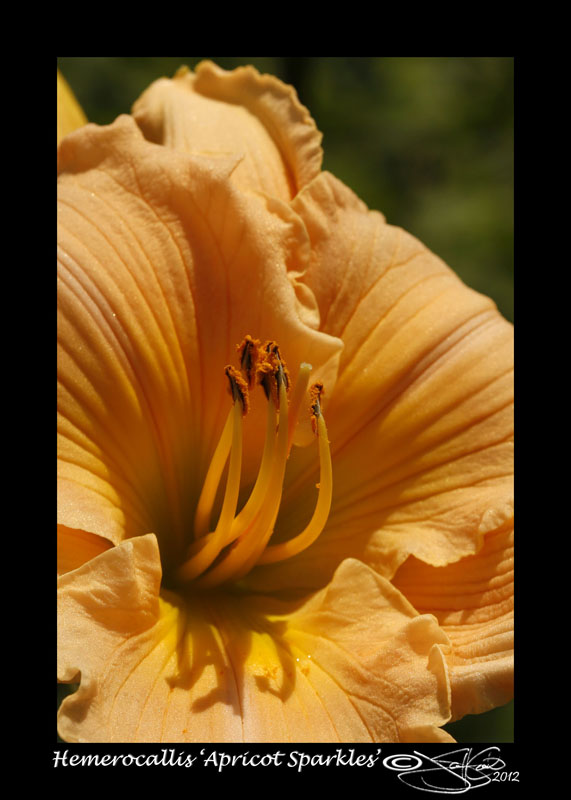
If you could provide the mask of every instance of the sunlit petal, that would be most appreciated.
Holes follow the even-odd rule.
[[[270,75],[261,75],[252,67],[243,67],[230,72],[224,71],[211,62],[201,62],[193,73],[183,67],[172,80],[162,79],[152,84],[135,104],[133,110],[134,117],[147,139],[166,146],[208,156],[232,155],[240,158],[232,179],[241,188],[261,191],[275,198],[288,200],[321,171],[321,137],[307,109],[300,104],[294,89]]]
[[[145,536],[119,545],[60,579],[59,674],[62,680],[82,679],[79,690],[64,701],[59,716],[59,732],[66,741],[129,741],[176,742],[209,741],[286,742],[317,741],[451,741],[439,728],[449,717],[450,689],[441,647],[447,648],[447,639],[432,616],[420,616],[394,587],[357,561],[344,562],[328,588],[303,602],[291,603],[270,598],[235,595],[181,598],[167,593],[159,599],[160,564],[155,536]]]
[[[262,337],[286,341],[293,375],[301,362],[310,360],[318,377],[321,366],[332,384],[342,342],[308,327],[302,320],[303,299],[298,298],[288,270],[299,264],[297,227],[282,215],[272,213],[263,199],[241,195],[229,182],[233,162],[206,159],[148,143],[128,116],[105,128],[90,126],[67,138],[60,150],[59,208],[60,476],[60,520],[66,526],[94,531],[115,541],[152,530],[164,538],[164,556],[174,555],[186,531],[191,527],[194,506],[229,404],[223,366],[235,360],[236,346],[250,329]],[[245,423],[251,445],[245,454],[244,481],[256,472],[263,439],[265,409],[260,402]]]
[[[489,299],[467,288],[442,261],[406,232],[386,224],[381,214],[369,211],[350,190],[330,175],[323,174],[299,194],[292,204],[307,225],[315,257],[304,278],[319,301],[322,330],[345,341],[335,391],[325,404],[334,466],[335,494],[327,528],[315,545],[278,570],[271,567],[251,578],[254,586],[295,585],[308,587],[329,576],[342,556],[361,557],[388,578],[410,554],[435,565],[445,565],[477,551],[484,533],[499,526],[513,515],[513,330]],[[290,484],[284,495],[283,528],[298,527],[311,506],[311,498],[300,502],[299,493],[311,486],[315,468],[308,453],[298,452],[292,460]]]
[[[514,585],[513,562],[513,527],[509,523],[499,529],[486,535],[482,549],[475,555],[445,567],[432,567],[411,557],[398,571],[393,582],[420,612],[434,614],[453,645],[453,649],[448,658],[451,679],[453,718],[459,718],[470,713],[480,713],[507,702],[513,697],[513,593]]]

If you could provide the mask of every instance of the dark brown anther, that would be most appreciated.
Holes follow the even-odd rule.
[[[317,434],[317,419],[321,414],[321,395],[324,394],[324,389],[322,381],[318,381],[311,386],[309,391],[311,402],[310,408],[311,414],[311,421],[313,432]]]
[[[274,341],[269,340],[265,343],[263,347],[267,354],[267,360],[272,364],[279,392],[279,387],[283,381],[287,392],[289,392],[290,384],[290,377],[285,362],[281,356],[278,344]]]
[[[238,401],[241,403],[243,414],[247,414],[249,410],[249,398],[248,387],[246,382],[235,368],[229,365],[225,367],[225,373],[229,381],[229,390],[234,402]]]
[[[237,348],[239,356],[241,370],[246,376],[248,387],[251,389],[254,385],[256,373],[256,368],[259,358],[260,341],[253,339],[250,335],[246,335],[243,341]]]
[[[272,393],[272,385],[276,385],[273,379],[274,373],[274,369],[269,361],[266,360],[258,363],[256,373],[257,381],[262,387],[268,401],[273,394],[275,399],[275,391]]]

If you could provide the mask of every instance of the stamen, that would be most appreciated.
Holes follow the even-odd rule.
[[[230,544],[243,534],[258,514],[265,498],[266,484],[274,458],[276,439],[276,409],[273,402],[269,402],[267,412],[266,434],[263,455],[255,485],[244,507],[233,521],[229,537],[225,544]]]
[[[188,581],[201,574],[215,559],[228,535],[231,523],[235,515],[239,495],[242,455],[242,418],[248,406],[247,388],[243,380],[232,367],[226,367],[225,371],[230,383],[231,393],[234,399],[234,404],[231,412],[232,426],[232,440],[229,467],[225,493],[221,513],[215,530],[211,536],[203,537],[193,544],[189,550],[193,553],[184,564],[179,567],[175,576],[182,581]]]
[[[222,433],[208,469],[195,514],[194,527],[195,539],[199,539],[209,531],[211,515],[221,477],[231,448],[232,441],[233,412],[231,408]]]
[[[233,521],[229,537],[225,544],[229,545],[245,532],[257,516],[266,497],[267,487],[270,475],[271,465],[275,459],[276,439],[276,409],[274,404],[271,400],[268,404],[265,442],[263,455],[255,485],[246,504]],[[300,406],[306,390],[312,368],[310,364],[303,363],[300,367],[299,374],[294,388],[292,401],[289,406],[288,418],[288,458]],[[266,376],[261,365],[259,379]]]
[[[287,457],[288,415],[286,384],[284,380],[278,381],[276,374],[276,383],[279,383],[279,424],[274,457],[271,468],[261,475],[260,491],[265,500],[253,522],[236,541],[219,564],[208,573],[196,581],[197,586],[204,588],[216,586],[231,578],[235,580],[246,574],[256,562],[271,536],[281,501],[282,487]],[[269,402],[273,404],[273,392],[270,392]]]
[[[311,406],[312,414],[312,425],[318,437],[320,464],[320,478],[318,499],[314,513],[310,522],[303,532],[294,538],[280,544],[267,547],[258,560],[257,564],[268,564],[289,558],[310,546],[319,536],[325,526],[330,510],[332,498],[332,464],[326,426],[321,409],[320,397],[323,390],[323,384],[315,384],[311,390],[313,401]]]
[[[274,530],[281,502],[286,463],[288,459],[300,407],[306,394],[312,368],[310,364],[301,363],[290,403],[288,397],[291,381],[277,344],[271,340],[262,345],[250,336],[246,336],[238,350],[241,368],[245,379],[231,366],[225,368],[233,403],[207,473],[197,507],[194,525],[195,539],[188,549],[186,559],[174,575],[179,582],[193,581],[196,588],[211,588],[230,580],[239,580],[257,564],[269,564],[295,555],[315,541],[325,526],[332,502],[332,466],[326,427],[321,408],[322,383],[316,382],[310,389],[312,427],[318,438],[320,465],[319,494],[312,519],[303,532],[286,542],[267,547]],[[242,454],[242,418],[249,408],[249,388],[253,388],[254,378],[263,387],[268,403],[265,443],[257,479],[248,499],[240,513],[236,515],[240,486]],[[221,477],[229,457],[229,463],[222,508],[214,531],[208,532]]]
[[[225,425],[208,470],[195,513],[194,528],[195,539],[199,539],[208,533],[214,504],[219,484],[232,444],[232,420],[233,414],[231,410],[227,418]],[[239,399],[242,405],[244,415],[248,410],[248,392],[243,380],[232,366],[227,366],[225,371],[230,383],[229,390],[234,400]]]

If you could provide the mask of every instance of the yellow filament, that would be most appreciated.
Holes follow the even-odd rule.
[[[202,576],[196,581],[196,585],[203,588],[216,586],[231,578],[238,579],[248,572],[271,536],[281,501],[282,487],[287,457],[288,431],[288,417],[287,396],[284,382],[280,381],[279,390],[280,405],[279,412],[279,426],[273,464],[264,465],[265,472],[260,471],[260,494],[265,500],[258,515],[250,526],[240,537],[221,562],[207,574]]]
[[[275,430],[276,426],[276,411],[273,400],[269,399],[268,406],[265,442],[263,455],[255,485],[245,505],[232,523],[229,535],[225,543],[227,545],[234,541],[242,535],[258,514],[265,499],[266,493],[267,475],[273,462],[276,440]]]
[[[276,411],[274,405],[271,401],[268,406],[266,437],[265,446],[259,473],[253,490],[246,504],[237,516],[233,519],[226,538],[220,549],[236,540],[248,527],[259,512],[265,497],[264,482],[263,477],[269,469],[273,459],[276,438],[275,434],[276,420]],[[193,542],[188,549],[187,558],[199,552],[209,539],[215,536],[215,532],[210,532],[205,537]],[[230,426],[229,433],[231,442],[232,432]],[[232,411],[229,416],[231,422]],[[215,453],[213,460],[217,454]],[[208,520],[210,515],[209,511]]]
[[[255,485],[247,502],[233,522],[229,538],[225,544],[230,544],[242,535],[253,521],[259,512],[265,497],[270,466],[273,461],[276,441],[275,431],[276,419],[276,409],[271,398],[268,403],[266,434],[263,456]],[[288,415],[288,458],[300,408],[306,396],[306,392],[312,367],[309,363],[302,363],[289,404]]]
[[[222,548],[227,537],[230,526],[235,514],[239,495],[242,454],[242,423],[243,407],[241,402],[235,401],[231,412],[232,422],[232,440],[230,461],[225,493],[221,512],[216,528],[211,536],[204,537],[194,544],[201,548],[177,569],[176,576],[179,580],[184,581],[192,580],[210,566]]]
[[[232,445],[232,434],[233,410],[231,409],[228,415],[224,428],[209,466],[195,514],[194,527],[195,538],[197,539],[205,535],[209,530],[212,511],[221,476]]]
[[[332,496],[332,464],[326,426],[323,416],[320,412],[317,416],[317,427],[320,462],[320,479],[318,500],[311,521],[302,533],[288,541],[266,548],[257,561],[257,564],[268,564],[289,558],[310,546],[320,535],[326,523],[330,511]]]

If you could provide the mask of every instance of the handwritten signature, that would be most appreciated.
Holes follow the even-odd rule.
[[[431,757],[415,751],[411,754],[397,754],[389,756],[382,761],[386,768],[399,772],[399,780],[411,787],[422,791],[446,794],[457,794],[466,792],[472,789],[487,785],[493,780],[519,782],[519,772],[505,772],[506,763],[500,758],[500,748],[492,746],[473,754],[473,749],[469,747],[458,749],[439,756]]]

